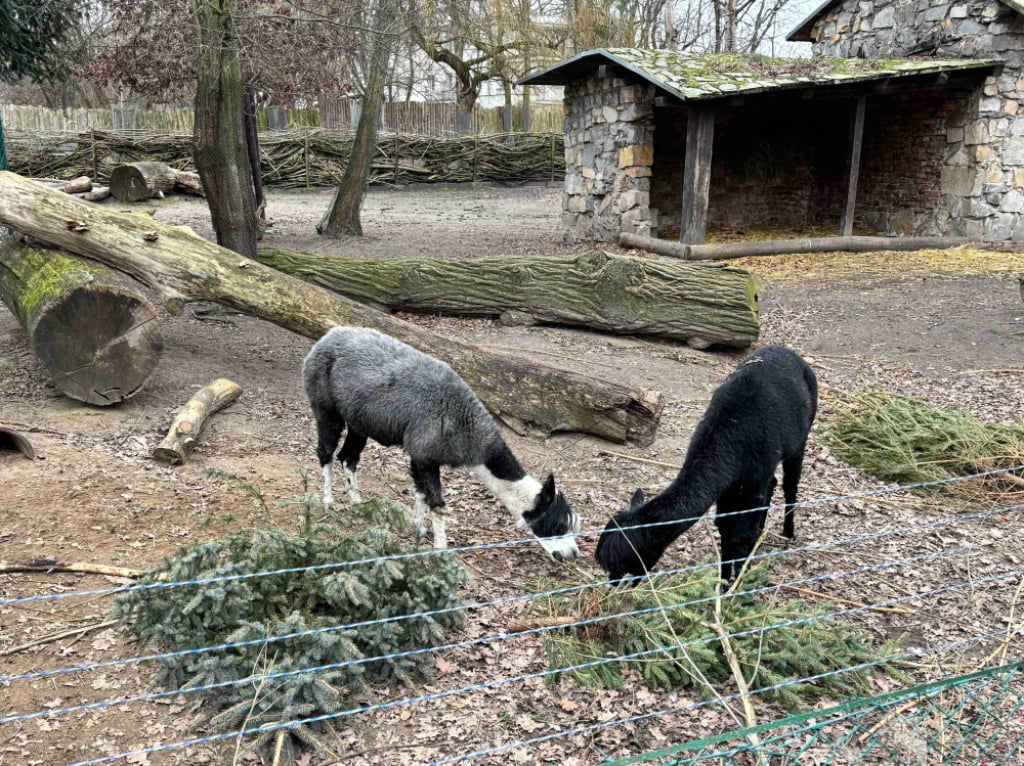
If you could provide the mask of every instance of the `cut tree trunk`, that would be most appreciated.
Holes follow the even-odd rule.
[[[159,360],[163,345],[160,323],[153,305],[127,280],[104,267],[61,252],[16,243],[13,238],[0,247],[0,298],[11,309],[26,331],[29,343],[59,390],[75,399],[95,405],[109,405],[128,399],[142,389]]]
[[[0,223],[116,268],[165,295],[170,310],[179,310],[186,301],[211,300],[277,324],[309,338],[318,339],[334,325],[372,326],[450,364],[467,382],[491,411],[517,430],[580,431],[613,440],[651,443],[665,402],[661,393],[559,370],[540,363],[454,341],[376,311],[253,261],[240,260],[238,256],[180,229],[136,215],[120,213],[86,203],[9,172],[0,172]]]
[[[259,258],[266,265],[372,305],[417,313],[491,317],[510,316],[531,321],[582,326],[609,333],[658,336],[706,346],[711,343],[744,348],[757,340],[759,332],[756,279],[747,271],[719,265],[677,263],[662,259],[645,259],[595,252],[573,257],[488,257],[456,260],[336,258],[262,247]]]
[[[175,192],[200,196],[204,196],[204,192],[199,174],[191,171],[176,171],[174,187]]]
[[[62,188],[62,191],[69,194],[78,194],[91,191],[92,187],[92,180],[87,176],[80,176],[66,183]]]
[[[692,245],[622,232],[619,237],[619,244],[625,247],[642,249],[659,254],[689,260],[721,260],[745,257],[841,251],[849,252],[906,251],[929,249],[946,249],[965,245],[970,240],[948,237],[910,237],[857,236],[755,241],[728,243]]]
[[[156,196],[160,192],[170,192],[174,188],[178,172],[168,165],[160,162],[137,162],[117,166],[112,170],[109,184],[112,196],[122,202],[135,202],[147,200]]]
[[[165,438],[153,451],[154,459],[173,464],[183,464],[192,450],[208,418],[215,413],[236,401],[242,392],[241,386],[225,378],[220,378],[199,390],[179,412],[173,421]]]

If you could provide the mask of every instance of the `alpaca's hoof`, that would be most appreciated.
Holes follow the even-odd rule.
[[[348,494],[350,502],[354,504],[362,502],[362,495],[358,489],[349,489]]]

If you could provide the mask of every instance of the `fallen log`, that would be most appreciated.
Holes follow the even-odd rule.
[[[721,260],[745,257],[841,251],[849,252],[904,251],[928,249],[947,249],[968,244],[968,239],[948,237],[892,237],[870,236],[831,237],[692,245],[622,232],[618,240],[621,246],[642,249],[662,255],[689,260]]]
[[[68,194],[77,194],[91,191],[92,187],[92,180],[87,176],[80,176],[66,183],[61,190]]]
[[[194,447],[207,419],[215,413],[235,402],[242,392],[241,386],[223,377],[203,387],[187,402],[174,419],[166,436],[152,453],[153,459],[172,464],[183,464]]]
[[[231,252],[177,228],[140,216],[120,213],[86,203],[9,172],[0,172],[0,223],[114,267],[163,294],[171,310],[180,311],[188,301],[214,301],[316,340],[334,325],[372,326],[451,364],[467,380],[491,412],[519,431],[532,428],[545,432],[580,431],[613,440],[651,443],[665,402],[662,393],[560,370],[537,362],[451,340],[365,306]]]
[[[687,342],[703,347],[714,344],[744,348],[759,338],[756,279],[747,271],[718,265],[696,265],[612,255],[599,251],[573,257],[488,257],[457,260],[338,258],[263,247],[258,254],[261,262],[359,301],[412,313],[497,317],[513,314],[517,320],[576,325],[609,333],[658,336]]]
[[[174,187],[175,192],[200,196],[205,196],[205,192],[203,188],[199,174],[191,171],[176,171]]]
[[[155,162],[135,162],[116,166],[111,173],[109,186],[113,197],[122,202],[135,202],[147,200],[161,193],[171,191],[174,187],[177,177],[177,171],[165,163]]]
[[[111,194],[109,186],[101,186],[99,187],[95,187],[90,191],[84,194],[82,198],[87,201],[95,202],[103,200],[111,196]]]
[[[27,333],[29,343],[59,390],[72,398],[95,405],[109,405],[128,399],[142,389],[159,360],[163,347],[161,327],[155,308],[129,280],[98,264],[88,262],[62,252],[19,243],[12,237],[0,247],[0,298],[13,312]],[[88,206],[73,197],[65,197],[80,205]]]

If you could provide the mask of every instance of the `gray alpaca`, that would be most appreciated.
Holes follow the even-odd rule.
[[[572,560],[579,552],[572,533],[579,531],[579,521],[549,475],[543,484],[525,472],[505,442],[494,421],[472,390],[448,365],[382,333],[367,328],[334,327],[315,344],[303,363],[302,377],[318,429],[317,453],[323,476],[323,503],[332,504],[331,458],[347,426],[347,435],[337,458],[344,467],[352,500],[359,500],[355,469],[368,438],[386,446],[400,445],[410,458],[414,490],[414,522],[419,536],[424,536],[426,511],[445,506],[439,466],[468,467],[515,517],[520,528],[529,527],[547,552],[557,560]],[[434,545],[446,547],[443,518],[433,516]]]

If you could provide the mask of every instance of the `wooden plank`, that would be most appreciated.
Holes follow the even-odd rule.
[[[686,244],[699,244],[704,241],[706,230],[713,146],[715,114],[711,108],[703,105],[693,105],[690,110],[687,122],[687,133],[684,168],[680,241]]]
[[[847,197],[840,225],[840,236],[847,237],[852,235],[857,190],[863,138],[863,134],[866,106],[866,96],[862,95],[857,100],[851,132],[851,151],[849,165]]]

